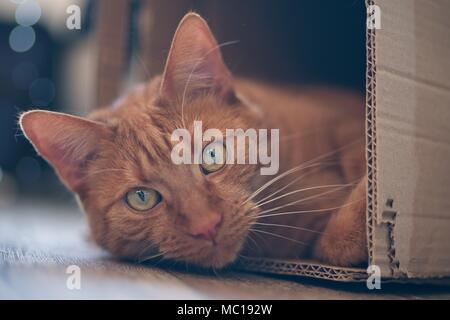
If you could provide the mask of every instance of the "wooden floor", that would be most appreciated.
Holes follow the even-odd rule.
[[[374,292],[368,290],[364,284],[342,284],[303,278],[265,276],[235,271],[220,272],[216,275],[195,270],[182,270],[161,265],[157,266],[141,265],[118,261],[85,240],[86,230],[81,214],[72,205],[64,206],[51,206],[38,202],[31,205],[18,205],[0,208],[0,298],[5,299],[195,299],[390,299],[414,299],[427,298],[450,299],[450,288],[443,286],[395,285],[382,283],[382,290]],[[81,277],[81,290],[70,290],[66,284],[69,276],[66,272],[69,265],[76,265],[80,267]]]

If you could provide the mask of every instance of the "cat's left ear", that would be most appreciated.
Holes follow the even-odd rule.
[[[213,93],[226,101],[233,101],[235,98],[232,86],[232,82],[231,73],[225,65],[219,47],[206,22],[198,15],[194,13],[188,13],[182,20],[177,29],[174,37],[166,64],[160,90],[161,98],[173,101],[179,101],[193,99],[200,95],[207,93]]]

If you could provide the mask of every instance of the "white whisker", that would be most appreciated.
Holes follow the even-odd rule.
[[[333,207],[320,209],[306,210],[294,211],[282,212],[264,215],[264,214],[259,216],[258,218],[264,218],[278,216],[294,214],[312,213],[323,212],[329,211],[336,210],[349,206],[350,206],[355,203],[356,203],[361,201],[365,199],[361,199],[353,201],[352,201],[344,205],[340,206]]]
[[[323,154],[319,156],[304,162],[300,165],[292,168],[279,175],[267,182],[250,195],[242,204],[243,205],[252,199],[268,187],[277,181],[290,174],[309,167],[310,166],[318,166],[314,163],[321,159],[328,157],[348,148],[361,141],[364,138],[360,138],[344,146],[329,152]]]
[[[149,256],[142,258],[144,259],[140,259],[139,258],[138,263],[140,263],[150,260],[160,257],[161,257],[166,253],[164,252],[159,252],[159,253]]]
[[[267,182],[248,197],[242,204],[243,205],[245,204],[267,188],[271,185],[285,177],[295,172],[307,169],[311,167],[316,167],[322,165],[322,163],[317,163],[310,165],[306,166],[303,164],[292,168],[279,175]]]
[[[324,234],[324,232],[319,231],[310,229],[303,227],[294,226],[278,224],[266,223],[256,222],[253,224],[258,225],[276,227],[281,227],[293,229],[304,231],[312,232],[313,233]]]
[[[345,188],[346,187],[354,185],[356,183],[350,183],[352,184],[347,184],[331,190],[304,198],[297,200],[291,202],[280,206],[259,212],[259,215],[266,213],[272,212],[283,208],[301,203],[310,200],[317,198],[323,195],[329,194]]]
[[[256,232],[257,232],[269,235],[283,239],[295,242],[303,245],[307,245],[306,243],[298,240],[287,237],[277,234],[261,230],[257,229],[250,229],[251,231]]]
[[[247,236],[247,238],[252,242],[256,249],[256,250],[260,251],[261,249],[257,243],[255,239],[253,239],[249,233]]]
[[[300,180],[314,173],[316,171],[312,171],[301,175],[283,187],[279,189],[265,197],[259,200],[255,203],[256,205],[268,199],[281,192]],[[339,164],[338,162],[332,162],[331,161],[330,166],[332,165]],[[327,163],[325,162],[321,163],[325,166],[327,166]],[[317,169],[317,166],[314,168],[312,169]]]
[[[328,188],[335,187],[340,187],[351,186],[355,184],[348,185],[350,184],[330,184],[332,185],[327,185],[310,187],[298,189],[284,194],[269,200],[268,200],[253,207],[251,208],[253,209],[257,208],[277,200],[281,199],[290,195],[295,194],[301,192],[318,189]]]

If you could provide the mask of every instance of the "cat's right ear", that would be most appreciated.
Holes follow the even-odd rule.
[[[85,175],[86,164],[88,160],[96,151],[99,143],[103,138],[106,139],[110,134],[110,130],[101,123],[65,114],[53,112],[36,110],[28,112],[22,114],[19,122],[22,130],[27,138],[33,145],[38,153],[50,163],[56,170],[62,182],[72,191],[77,192],[81,186]]]

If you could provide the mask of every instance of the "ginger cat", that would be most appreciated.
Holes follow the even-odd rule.
[[[196,14],[190,12],[182,20],[175,34],[163,74],[136,88],[108,108],[93,113],[86,118],[39,110],[24,113],[20,119],[21,128],[36,149],[56,170],[61,180],[77,197],[87,216],[93,238],[101,246],[115,255],[142,261],[155,258],[185,262],[207,267],[220,268],[231,263],[240,256],[261,256],[275,258],[314,258],[327,263],[342,266],[358,265],[367,261],[365,218],[366,189],[364,139],[364,104],[362,98],[339,90],[282,88],[233,78],[222,60],[220,49],[204,20]],[[279,129],[279,173],[273,177],[260,175],[260,164],[225,164],[218,162],[207,164],[174,164],[170,154],[175,144],[170,135],[179,127],[192,131],[194,120],[201,120],[205,128]],[[203,146],[211,158],[224,151],[225,146]]]

